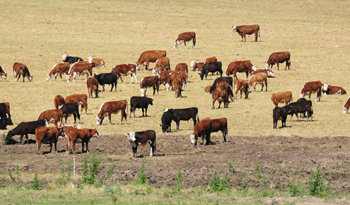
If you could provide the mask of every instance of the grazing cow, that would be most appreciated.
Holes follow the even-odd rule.
[[[242,100],[242,94],[244,91],[245,95],[245,99],[248,99],[249,92],[249,88],[247,80],[243,79],[237,79],[239,78],[235,79],[234,84],[234,88],[235,92],[234,95],[234,99],[238,100],[237,99],[237,94],[239,90],[240,92],[240,97]]]
[[[155,91],[157,91],[157,95],[159,95],[159,77],[157,76],[149,76],[142,78],[140,84],[140,89],[137,89],[141,92],[141,96],[143,97],[146,96],[146,92],[148,87],[153,87],[153,95],[155,95]]]
[[[87,101],[87,95],[85,94],[72,94],[74,95],[70,95],[65,98],[65,103],[71,103],[75,102],[81,105],[82,106],[81,109],[81,113],[83,113],[84,108],[85,110],[85,114],[87,114],[87,110],[88,106]]]
[[[135,117],[135,112],[136,108],[140,109],[141,107],[142,111],[142,117],[146,116],[147,118],[147,113],[148,105],[153,105],[153,99],[145,97],[134,96],[130,98],[130,117],[131,119],[131,114],[133,111],[134,115],[134,119]],[[145,111],[145,116],[144,113],[144,109]]]
[[[25,135],[27,140],[27,144],[29,144],[28,135],[29,134],[35,134],[35,129],[42,126],[48,126],[45,120],[36,120],[38,121],[22,122],[17,125],[17,127],[10,131],[8,133],[6,137],[6,141],[9,141],[12,137],[16,135],[20,135],[20,140],[19,145],[23,144],[22,143],[22,139],[24,134]]]
[[[67,74],[70,68],[70,64],[69,62],[66,62],[62,63],[58,63],[53,66],[51,70],[47,75],[47,76],[46,80],[48,81],[49,80],[53,77],[55,77],[55,82],[56,80],[58,75],[60,75],[61,80],[62,78],[62,74]]]
[[[225,143],[226,141],[226,137],[228,132],[227,123],[227,118],[219,118],[217,119],[211,119],[212,123],[212,127],[211,132],[216,132],[221,131],[223,134],[223,139]]]
[[[62,58],[63,62],[67,62],[71,64],[78,62],[83,61],[83,59],[79,57],[68,56],[68,55],[64,53],[63,55],[62,53]]]
[[[42,112],[39,116],[38,120],[45,120],[47,124],[48,123],[52,123],[55,124],[56,127],[60,127],[62,124],[63,114],[62,110],[58,109],[54,109],[50,110],[46,110]]]
[[[332,94],[339,95],[345,95],[347,94],[345,90],[341,87],[337,86],[333,86],[326,84],[324,84],[324,86],[322,90],[323,95],[334,95]]]
[[[243,37],[245,42],[246,40],[246,35],[250,35],[255,34],[255,41],[256,43],[258,39],[258,35],[260,38],[260,29],[259,25],[243,25],[239,26],[232,26],[233,32],[237,32],[242,38],[242,40],[240,41],[243,41]]]
[[[286,127],[286,123],[287,115],[290,114],[291,110],[291,106],[289,105],[287,105],[281,108],[279,107],[275,107],[273,110],[273,128],[276,129],[277,129],[277,123],[281,118],[282,124],[282,128],[285,127]]]
[[[7,72],[6,74],[0,65],[0,74],[3,80],[6,80],[7,76]]]
[[[165,84],[169,81],[168,80],[170,77],[173,71],[165,71],[161,73],[160,72],[159,80],[159,84],[160,84],[167,85]]]
[[[197,145],[197,139],[201,137],[202,137],[202,140],[205,136],[206,141],[206,145],[208,145],[212,142],[210,140],[210,136],[212,129],[212,121],[208,118],[204,118],[206,119],[203,119],[197,123],[192,134],[190,134],[190,139],[192,144]]]
[[[76,122],[76,117],[78,117],[79,121],[80,124],[80,117],[79,108],[79,104],[77,102],[67,103],[67,97],[66,99],[66,103],[61,106],[60,109],[63,113],[63,117],[65,117],[65,124],[67,124],[67,120],[68,116],[72,115],[73,113],[74,119],[74,125]]]
[[[80,76],[86,74],[86,79],[91,76],[92,76],[92,68],[96,65],[91,61],[81,61],[83,62],[79,62],[71,64],[71,66],[66,76],[68,83],[73,77],[73,83],[74,81],[75,83],[77,74]]]
[[[202,81],[203,79],[204,75],[206,80],[207,79],[208,73],[211,72],[212,74],[216,72],[219,72],[221,77],[222,77],[222,72],[223,74],[222,67],[222,63],[220,62],[213,62],[215,63],[210,63],[204,64],[202,71],[201,69],[200,77]]]
[[[256,91],[256,86],[257,84],[261,84],[262,86],[261,91],[263,91],[264,85],[265,83],[266,89],[267,92],[267,74],[265,73],[259,73],[257,74],[256,74],[252,76],[251,77],[248,83],[249,88],[253,86],[254,90],[252,91]]]
[[[169,130],[170,132],[171,130],[171,122],[174,121],[176,122],[177,128],[176,130],[178,131],[179,130],[180,120],[185,120],[187,121],[192,118],[195,127],[196,123],[198,120],[199,122],[198,113],[198,108],[194,107],[190,108],[180,109],[165,109],[161,119],[162,123],[160,125],[162,128],[163,133]],[[197,120],[196,121],[196,116],[197,118]]]
[[[56,95],[54,99],[54,101],[55,109],[59,109],[60,106],[66,103],[63,96],[61,95]]]
[[[136,69],[139,70],[141,66],[141,65],[145,65],[147,67],[144,69],[148,70],[149,64],[149,62],[155,62],[160,58],[166,57],[166,51],[164,50],[149,50],[151,51],[146,51],[142,52],[136,64],[137,64]]]
[[[159,58],[156,62],[155,68],[152,71],[153,76],[154,76],[158,73],[161,73],[163,71],[171,70],[170,67],[170,62],[169,58],[165,57],[163,58]]]
[[[290,56],[290,52],[286,51],[284,52],[277,52],[273,53],[270,55],[268,60],[266,64],[267,64],[266,67],[269,68],[271,67],[272,68],[274,64],[278,64],[277,65],[279,71],[279,63],[287,62],[286,63],[285,71],[286,70],[288,65],[288,69],[290,69],[291,63]]]
[[[94,63],[96,67],[105,67],[105,62],[101,59],[99,58],[87,57],[88,61],[92,61],[92,63]]]
[[[99,133],[98,133],[97,129],[90,129],[84,128],[82,129],[69,129],[66,134],[67,134],[67,140],[66,149],[66,153],[70,153],[69,149],[69,145],[71,144],[73,153],[76,154],[75,150],[76,142],[80,142],[81,140],[82,146],[82,154],[84,151],[84,142],[86,145],[86,152],[90,152],[88,146],[88,144],[91,138],[94,137],[100,137]]]
[[[134,159],[136,157],[137,149],[138,145],[141,144],[141,146],[145,146],[147,143],[147,142],[149,143],[151,148],[150,155],[150,156],[154,156],[154,153],[156,149],[156,132],[153,130],[145,130],[147,131],[135,132],[131,132],[127,133],[127,139],[130,143],[133,151],[133,155]]]
[[[217,89],[213,91],[212,94],[213,103],[212,104],[212,109],[215,109],[214,104],[216,100],[220,103],[219,104],[218,108],[220,108],[221,102],[224,102],[224,108],[228,108],[229,101],[228,100],[228,94],[226,90],[219,90]]]
[[[24,78],[27,77],[29,81],[33,81],[33,75],[30,74],[29,70],[25,64],[19,63],[17,63],[17,62],[13,64],[13,70],[14,74],[15,82],[19,82],[18,81],[21,75],[23,76],[23,82],[25,81]]]
[[[193,46],[191,47],[195,48],[196,40],[196,33],[194,32],[186,32],[179,34],[177,39],[175,40],[174,44],[174,48],[177,48],[178,45],[180,49],[181,42],[182,44],[183,42],[186,48],[186,42],[188,42],[192,40],[193,44]]]
[[[267,68],[265,69],[261,68],[263,69],[257,69],[257,70],[252,72],[251,75],[254,75],[258,73],[266,73],[268,78],[274,78],[275,76],[274,72],[273,71],[271,67],[271,69]]]
[[[185,84],[185,91],[187,91],[187,82],[188,74],[186,72],[178,71],[174,71],[168,74],[170,75],[169,78],[168,77],[167,82],[165,86],[165,90],[168,91],[169,91],[169,87],[172,86],[173,82],[175,79],[179,79],[181,82]]]
[[[291,112],[287,114],[290,114],[291,116],[291,122],[294,114],[297,116],[297,120],[299,121],[298,113],[303,113],[307,112],[308,117],[307,118],[307,122],[309,119],[309,117],[311,117],[311,121],[313,121],[312,118],[313,110],[312,105],[312,101],[310,100],[302,100],[301,102],[300,98],[297,102],[293,102],[288,105],[289,106],[291,107]]]
[[[98,98],[99,89],[98,91],[99,84],[97,79],[93,77],[89,77],[87,80],[87,86],[88,90],[89,98],[92,98],[92,93],[95,92],[95,98]]]
[[[271,99],[275,106],[276,108],[278,105],[278,103],[285,103],[285,105],[288,105],[292,100],[293,102],[292,93],[291,91],[286,91],[284,92],[274,92],[271,97]]]
[[[55,151],[54,151],[56,154],[57,150],[57,142],[59,137],[61,136],[66,137],[66,134],[64,128],[48,127],[39,127],[35,129],[35,135],[37,147],[38,148],[37,153],[38,154],[40,153],[40,149],[42,142],[49,142],[50,144],[50,154],[52,150],[52,143],[54,143]]]
[[[136,66],[136,64],[119,64],[121,65],[116,65],[112,70],[111,72],[113,73],[117,73],[118,79],[121,78],[119,79],[123,82],[121,75],[128,76],[126,75],[131,74],[131,79],[130,84],[131,82],[132,84],[134,77],[137,84]]]
[[[127,108],[127,101],[125,100],[122,100],[118,101],[112,101],[103,103],[100,107],[99,112],[95,118],[97,126],[98,125],[102,125],[102,124],[104,117],[108,116],[109,120],[109,124],[113,124],[111,122],[111,114],[117,114],[120,110],[121,112],[121,119],[120,123],[121,125],[124,117],[125,119],[125,124],[127,124],[127,115],[125,111]]]
[[[250,60],[246,60],[242,61],[237,61],[231,62],[228,66],[227,70],[226,71],[226,76],[230,76],[232,73],[234,77],[236,80],[237,76],[236,73],[239,72],[245,72],[247,80],[248,80],[248,75],[250,74],[251,76],[252,71],[254,71],[256,70],[256,66],[253,66]]]
[[[209,85],[205,87],[204,90],[206,92],[210,92],[210,90],[212,86],[213,85]]]
[[[192,71],[201,71],[204,65],[204,62],[201,62],[191,61],[190,67],[192,68]]]
[[[233,82],[233,78],[231,77],[222,77],[215,79],[215,80],[211,88],[210,89],[210,93],[211,93],[216,89],[218,81],[219,82],[227,82],[232,88]]]
[[[96,78],[97,79],[99,84],[103,87],[103,91],[105,91],[104,87],[106,83],[107,84],[111,84],[111,88],[110,92],[112,91],[113,87],[115,87],[115,91],[117,91],[117,83],[118,75],[115,73],[104,73],[97,75],[95,73],[94,78]]]
[[[308,82],[302,87],[301,94],[299,96],[300,98],[304,98],[308,93],[310,101],[311,99],[311,94],[313,93],[317,93],[317,95],[316,102],[318,97],[319,102],[322,96],[321,92],[323,84],[319,81],[310,81],[312,82]]]
[[[175,68],[175,71],[181,71],[187,73],[188,73],[188,67],[186,63],[178,63]]]
[[[343,112],[345,115],[348,111],[350,106],[350,97],[349,97],[343,108]]]
[[[181,92],[183,91],[182,88],[183,84],[181,80],[177,78],[173,80],[172,85],[175,92],[175,98],[181,97],[182,99],[182,95]]]
[[[218,90],[225,90],[228,94],[228,98],[230,98],[232,102],[234,101],[233,96],[232,87],[226,82],[218,82],[216,88]]]
[[[210,57],[205,60],[204,64],[211,63],[213,63],[218,62],[216,57],[214,56],[212,57]]]

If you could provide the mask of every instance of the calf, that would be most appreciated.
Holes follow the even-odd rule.
[[[148,87],[153,87],[153,95],[155,95],[155,91],[157,91],[157,95],[159,95],[159,77],[157,76],[148,76],[143,78],[142,77],[140,84],[140,89],[138,89],[141,93],[141,97],[146,96],[146,92]]]
[[[289,70],[290,68],[291,63],[290,56],[290,52],[286,51],[284,52],[277,52],[273,53],[270,55],[268,60],[266,64],[267,64],[267,68],[272,68],[274,64],[278,64],[277,65],[279,71],[279,63],[287,62],[286,63],[285,71],[287,68],[287,66]]]
[[[218,82],[227,82],[232,88],[233,84],[233,78],[231,77],[222,77],[215,79],[215,80],[211,88],[210,89],[210,93],[215,90]]]
[[[204,65],[204,62],[201,62],[191,61],[190,67],[192,68],[192,71],[201,71]]]
[[[53,77],[55,77],[55,82],[56,80],[58,75],[60,75],[61,80],[62,78],[62,74],[67,74],[70,68],[70,64],[69,62],[66,62],[62,63],[58,63],[53,66],[51,70],[47,75],[47,76],[46,80],[48,81],[49,80]]]
[[[168,74],[170,75],[169,78],[168,77],[167,82],[165,86],[165,90],[168,91],[169,91],[169,88],[172,84],[175,79],[177,79],[181,81],[181,82],[185,84],[185,91],[187,91],[187,84],[188,74],[186,72],[178,71],[174,71]]]
[[[165,57],[163,58],[159,58],[156,62],[155,68],[152,71],[153,76],[154,76],[158,73],[161,73],[163,71],[171,70],[170,67],[170,62],[169,58]]]
[[[313,93],[317,93],[317,95],[316,102],[318,98],[320,102],[320,100],[322,96],[321,92],[323,84],[319,81],[310,81],[312,82],[308,82],[305,84],[304,85],[299,96],[300,98],[304,98],[307,93],[309,96],[310,101],[311,99],[311,94]]]
[[[226,82],[218,82],[217,85],[216,89],[219,90],[225,90],[228,94],[228,98],[232,99],[231,100],[232,103],[234,101],[233,96],[233,94],[231,86]]]
[[[131,119],[131,114],[133,111],[134,115],[134,119],[135,117],[135,112],[136,108],[141,108],[142,110],[142,117],[146,116],[147,118],[147,113],[148,105],[153,105],[153,99],[145,97],[134,96],[130,98],[130,117]],[[144,109],[145,111],[145,116],[144,113]]]
[[[59,109],[60,106],[66,103],[62,95],[56,95],[54,99],[54,101],[55,109]]]
[[[238,100],[237,99],[237,94],[239,90],[240,92],[240,97],[242,100],[242,94],[244,91],[245,95],[245,99],[248,99],[249,92],[249,88],[247,80],[243,79],[237,79],[239,78],[235,79],[234,84],[234,88],[235,92],[234,95],[234,99]]]
[[[136,157],[137,149],[138,145],[144,146],[148,143],[147,142],[149,143],[151,148],[150,155],[150,156],[154,156],[154,153],[156,149],[156,132],[153,130],[145,130],[147,131],[137,132],[131,132],[127,133],[127,139],[130,143],[133,151],[133,157]]]
[[[87,57],[88,61],[92,61],[93,65],[94,63],[96,67],[105,67],[105,62],[101,59],[99,58]]]
[[[7,77],[7,72],[6,74],[0,65],[0,74],[3,80],[4,81],[5,81]]]
[[[228,95],[227,91],[223,90],[214,90],[212,93],[212,97],[213,101],[212,105],[212,109],[215,109],[214,104],[216,100],[220,103],[219,104],[218,108],[220,108],[221,104],[221,102],[224,102],[224,108],[228,108],[229,101],[228,100]]]
[[[177,78],[172,82],[172,85],[175,92],[175,98],[181,97],[182,99],[182,95],[181,92],[183,91],[182,88],[183,84],[181,80]]]
[[[74,95],[70,95],[65,98],[65,103],[73,103],[75,102],[81,105],[81,113],[83,113],[84,108],[85,110],[85,114],[87,114],[87,110],[88,106],[87,101],[87,95],[85,94],[72,94]]]
[[[23,82],[25,81],[24,78],[27,77],[29,81],[33,81],[33,75],[30,74],[29,70],[25,64],[19,63],[17,63],[17,62],[13,64],[13,69],[15,80],[15,82],[19,82],[18,81],[21,75],[23,76]]]
[[[96,124],[98,125],[102,125],[103,120],[105,116],[108,116],[109,118],[109,124],[113,124],[111,122],[111,114],[117,114],[120,110],[121,112],[121,119],[120,123],[121,125],[124,117],[125,119],[125,124],[127,124],[127,115],[125,111],[127,106],[127,101],[125,100],[122,100],[118,101],[112,101],[103,103],[100,107],[99,113],[95,116]]]
[[[213,73],[218,72],[219,72],[221,77],[222,77],[222,63],[220,62],[216,62],[212,63],[208,63],[204,64],[203,69],[201,71],[200,76],[201,80],[203,80],[204,75],[206,80],[209,72]]]
[[[123,82],[121,75],[122,77],[122,75],[126,76],[130,74],[131,74],[131,79],[130,83],[134,82],[133,81],[133,79],[134,77],[137,84],[136,66],[136,64],[119,64],[121,65],[116,65],[112,70],[111,72],[113,73],[117,73],[118,79],[121,78],[119,79]]]
[[[38,148],[37,152],[38,154],[40,153],[40,149],[42,142],[49,142],[50,144],[50,154],[52,150],[52,143],[54,143],[55,149],[55,154],[57,151],[57,145],[58,137],[62,136],[66,138],[66,134],[64,128],[48,127],[39,127],[35,129],[35,135],[37,147]]]
[[[284,92],[276,92],[272,94],[271,99],[275,106],[276,108],[278,105],[278,103],[285,103],[285,105],[288,105],[292,100],[293,102],[292,93],[291,91],[286,91]]]
[[[20,140],[19,145],[23,144],[22,143],[22,139],[24,134],[25,135],[27,140],[27,144],[29,144],[28,135],[29,134],[35,134],[35,129],[42,126],[48,126],[45,120],[36,120],[38,121],[22,122],[19,124],[13,130],[9,131],[5,139],[6,139],[7,143],[13,136],[18,135],[20,135]]]
[[[291,112],[287,114],[291,114],[291,121],[294,114],[297,116],[298,123],[299,121],[298,113],[303,113],[307,112],[308,117],[307,118],[307,122],[309,119],[309,117],[311,117],[311,121],[313,121],[312,118],[313,110],[312,105],[312,101],[310,100],[307,100],[303,101],[299,101],[291,103],[289,105],[291,109]]]
[[[69,56],[65,53],[63,55],[62,53],[62,58],[63,62],[67,62],[71,64],[78,62],[83,61],[83,59],[79,57]]]
[[[38,120],[45,120],[47,124],[48,123],[52,123],[55,124],[56,127],[62,126],[63,113],[62,110],[57,109],[53,109],[51,110],[46,110],[42,112],[39,116]]]
[[[187,73],[188,73],[188,67],[186,63],[178,63],[175,68],[175,71],[181,71]]]
[[[227,118],[219,118],[217,119],[211,119],[212,125],[212,126],[211,132],[216,132],[221,131],[223,134],[223,139],[225,143],[226,141],[226,137],[228,132],[227,123]]]
[[[345,95],[347,94],[345,90],[341,87],[337,86],[333,86],[326,84],[324,84],[324,86],[322,90],[323,95],[334,95],[332,94],[339,95]]]
[[[95,94],[95,98],[98,98],[99,89],[98,91],[99,84],[97,79],[93,77],[89,77],[87,80],[87,86],[88,90],[89,98],[92,98],[92,93],[94,92]]]
[[[267,92],[267,74],[265,73],[258,73],[260,74],[256,74],[252,76],[251,77],[248,83],[249,88],[251,88],[253,85],[254,90],[252,91],[256,91],[256,86],[257,84],[261,84],[262,86],[261,91],[263,91],[264,85],[265,83],[266,90]]]
[[[177,127],[176,131],[177,130],[178,132],[180,123],[181,120],[185,120],[187,121],[192,118],[195,127],[196,123],[198,120],[199,122],[198,113],[198,108],[194,107],[191,108],[179,109],[165,109],[161,119],[162,123],[160,125],[162,128],[163,133],[169,130],[170,132],[171,130],[171,122],[174,121],[176,122]],[[196,121],[196,116],[197,118],[197,120]]]
[[[111,84],[111,88],[110,92],[112,91],[114,86],[115,86],[115,91],[118,91],[116,90],[117,88],[117,83],[118,75],[115,73],[105,73],[97,75],[95,73],[94,78],[96,78],[97,79],[99,84],[103,87],[103,91],[105,91],[104,87],[106,83],[107,84]]]
[[[73,113],[74,119],[74,125],[76,122],[76,117],[78,117],[79,121],[80,124],[79,104],[75,102],[71,103],[67,103],[67,102],[61,106],[60,109],[63,113],[63,117],[65,117],[65,122],[67,125],[67,120],[68,116],[72,115]]]
[[[345,115],[348,111],[350,106],[350,97],[349,97],[343,108],[343,112]]]
[[[196,33],[194,32],[186,32],[179,34],[177,39],[175,40],[174,44],[174,48],[177,48],[178,45],[180,48],[181,43],[185,43],[184,44],[186,48],[186,42],[191,41],[192,39],[193,45],[192,47],[195,48],[196,40]]]
[[[290,105],[287,105],[281,108],[279,107],[275,107],[273,110],[273,128],[276,129],[277,129],[277,124],[278,120],[282,119],[282,128],[285,127],[286,127],[286,123],[287,115],[291,112],[291,108]]]
[[[237,32],[242,38],[242,40],[240,41],[243,41],[243,37],[245,42],[246,40],[246,35],[250,35],[255,34],[255,41],[256,43],[258,39],[258,35],[260,38],[260,29],[259,25],[243,25],[239,26],[232,26],[233,32]]]
[[[206,119],[203,119],[197,123],[192,134],[190,134],[190,139],[192,144],[197,145],[197,139],[201,137],[202,137],[202,140],[205,136],[206,141],[206,145],[208,145],[211,143],[210,136],[210,135],[212,131],[212,121],[208,118],[204,118]]]
[[[99,133],[98,133],[97,129],[89,129],[86,128],[82,129],[69,129],[67,132],[67,136],[66,153],[70,153],[69,149],[69,145],[71,144],[73,153],[76,154],[75,149],[76,143],[81,141],[82,145],[82,154],[84,151],[84,142],[86,145],[86,152],[90,152],[88,146],[88,144],[91,138],[94,137],[100,137]]]

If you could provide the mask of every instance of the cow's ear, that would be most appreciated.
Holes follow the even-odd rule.
[[[160,126],[162,127],[161,123]]]
[[[154,101],[154,99],[151,100]]]

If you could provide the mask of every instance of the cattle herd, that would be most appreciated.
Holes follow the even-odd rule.
[[[123,83],[122,76],[132,75],[130,83],[137,82],[136,70],[149,70],[149,63],[154,62],[156,66],[152,70],[153,75],[145,77],[140,80],[140,96],[131,96],[130,101],[130,119],[137,109],[142,109],[142,116],[147,116],[148,105],[153,105],[153,99],[146,97],[146,92],[149,87],[153,87],[153,95],[158,94],[160,85],[164,85],[166,91],[173,90],[176,98],[182,96],[182,91],[187,91],[188,71],[188,65],[184,63],[177,63],[175,70],[171,70],[170,61],[165,50],[151,50],[142,52],[136,64],[122,64],[114,66],[111,72],[92,75],[92,68],[106,65],[102,59],[87,57],[87,62],[79,57],[69,56],[63,53],[62,58],[63,62],[55,64],[47,75],[46,81],[58,76],[66,75],[66,80],[75,82],[77,76],[86,75],[86,81],[88,94],[76,94],[65,97],[57,95],[54,100],[55,109],[43,111],[36,121],[22,122],[16,127],[8,132],[5,140],[9,140],[16,135],[20,135],[20,145],[25,134],[28,143],[28,134],[34,134],[39,154],[42,142],[50,142],[50,151],[54,142],[56,152],[58,137],[63,136],[67,138],[66,150],[68,154],[70,144],[75,155],[75,145],[78,140],[82,142],[82,152],[86,143],[86,151],[89,151],[88,146],[91,137],[100,137],[97,129],[90,129],[67,125],[67,116],[74,115],[74,125],[77,117],[80,122],[80,115],[85,110],[86,115],[88,107],[87,98],[98,98],[100,85],[104,92],[106,83],[117,92],[117,85],[119,78]],[[205,91],[212,94],[212,109],[215,109],[214,105],[217,100],[220,106],[222,102],[225,109],[231,103],[238,99],[237,94],[239,90],[241,99],[244,92],[246,100],[252,91],[256,91],[256,86],[261,84],[261,91],[267,90],[268,78],[275,78],[272,67],[276,64],[279,71],[279,63],[286,63],[285,70],[291,66],[291,55],[288,51],[272,53],[267,60],[264,69],[258,69],[248,60],[230,62],[223,77],[222,63],[215,56],[207,58],[204,62],[191,61],[190,66],[193,71],[199,71],[200,79],[207,79],[208,73],[221,74],[219,78],[215,79],[214,83],[206,87]],[[282,121],[282,127],[286,126],[287,115],[296,115],[298,122],[301,115],[312,119],[313,111],[311,97],[311,93],[317,93],[316,100],[320,101],[322,94],[326,95],[343,95],[347,92],[341,87],[328,85],[319,81],[305,82],[297,101],[293,103],[293,96],[291,91],[277,92],[272,94],[271,99],[275,107],[273,111],[273,128],[277,128],[278,119]],[[170,132],[172,120],[176,123],[176,130],[179,130],[180,121],[193,119],[194,132],[190,134],[190,142],[197,146],[197,139],[202,137],[202,141],[206,140],[206,145],[211,144],[210,133],[221,131],[225,142],[228,131],[226,118],[212,119],[207,118],[200,120],[198,114],[198,108],[171,109],[165,108],[161,120],[162,132]],[[128,102],[125,100],[105,102],[101,104],[99,111],[95,117],[96,125],[102,125],[104,118],[108,116],[109,123],[111,124],[111,114],[121,113],[120,125],[124,119],[127,124],[127,116]],[[127,133],[127,140],[131,143],[134,158],[137,152],[138,144],[144,145],[149,142],[151,149],[150,156],[153,156],[156,149],[156,133],[153,129],[144,131]],[[232,26],[233,32],[237,32],[246,42],[246,35],[255,35],[255,42],[261,34],[259,25]],[[0,103],[0,129],[6,129],[6,125],[12,125],[9,102]],[[16,82],[23,75],[23,83],[26,76],[30,82],[34,79],[26,65],[21,63],[14,63],[13,68],[14,77]],[[186,42],[192,41],[192,47],[195,48],[196,42],[196,32],[186,32],[180,34],[174,43],[174,48],[179,48],[183,42],[186,47]],[[350,108],[350,97],[342,109],[345,114]],[[0,73],[3,81],[8,77],[0,65]],[[238,79],[236,72],[246,73],[246,79]],[[278,107],[278,103],[285,103],[285,107]],[[48,123],[53,123],[55,127],[50,127]],[[307,94],[310,100],[304,99]]]

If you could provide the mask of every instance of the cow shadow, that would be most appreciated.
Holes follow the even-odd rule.
[[[135,158],[139,158],[150,157],[149,155],[138,155],[140,156],[136,156]],[[165,154],[154,154],[153,158],[154,157],[158,157],[165,156]]]
[[[288,126],[282,127],[283,126],[279,127],[278,128],[278,129],[285,128],[291,128],[293,126]]]
[[[67,151],[65,150],[57,150],[57,152],[55,153],[54,150],[50,151],[52,152],[48,151],[43,152],[43,155],[47,155],[52,154],[64,153]],[[53,148],[52,149],[54,149],[54,145]]]

